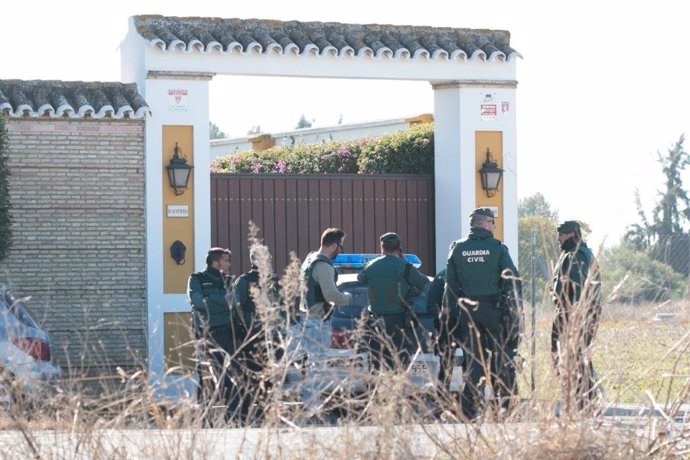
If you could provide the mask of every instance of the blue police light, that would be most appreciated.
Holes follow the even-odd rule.
[[[347,254],[343,253],[337,255],[333,262],[334,267],[338,269],[362,270],[369,261],[381,256],[381,254]],[[417,255],[411,254],[404,254],[404,256],[408,262],[412,264],[416,268],[421,268],[421,261]]]

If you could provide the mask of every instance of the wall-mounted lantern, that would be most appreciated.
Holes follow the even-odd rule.
[[[194,166],[187,164],[187,159],[181,156],[181,150],[178,145],[178,143],[175,143],[174,153],[169,165],[166,167],[168,174],[170,185],[174,190],[176,196],[182,195],[187,187],[191,171]]]
[[[491,155],[489,148],[486,149],[486,160],[479,171],[481,179],[482,189],[486,191],[488,197],[494,196],[500,183],[504,169],[499,168],[496,162]]]

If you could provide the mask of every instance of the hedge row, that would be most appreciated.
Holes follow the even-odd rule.
[[[12,245],[12,217],[10,213],[11,205],[9,195],[9,179],[10,173],[8,164],[9,162],[9,157],[7,141],[7,133],[3,114],[0,111],[0,262],[6,258]]]
[[[276,146],[260,152],[246,151],[215,158],[211,165],[211,172],[220,173],[293,174],[381,174],[385,173],[400,174],[434,174],[434,148],[433,123],[414,125],[405,131],[381,136],[374,139],[362,138],[357,140],[337,141],[320,144],[302,144],[292,147]]]

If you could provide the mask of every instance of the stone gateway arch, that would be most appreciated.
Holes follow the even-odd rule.
[[[194,394],[190,378],[170,371],[165,358],[173,322],[189,311],[184,291],[188,274],[204,266],[205,251],[211,244],[209,153],[209,81],[217,74],[295,77],[377,79],[429,81],[434,91],[435,149],[436,257],[438,268],[444,263],[450,241],[469,231],[467,215],[476,206],[492,206],[497,212],[498,234],[515,254],[517,249],[516,118],[516,60],[520,55],[511,47],[509,31],[432,27],[189,17],[133,16],[121,49],[123,83],[136,83],[152,112],[145,126],[148,349],[149,373],[160,395]],[[166,170],[176,146],[188,162],[195,166],[186,192],[176,195],[168,183]],[[504,172],[499,190],[490,198],[481,186],[478,172],[488,152]],[[176,240],[186,244],[185,264],[179,264],[170,257],[170,248]]]

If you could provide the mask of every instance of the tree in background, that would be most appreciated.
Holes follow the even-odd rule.
[[[686,286],[683,275],[674,271],[671,266],[654,259],[646,252],[638,250],[628,242],[623,241],[616,246],[604,250],[598,259],[601,271],[602,287],[604,298],[611,302],[629,303],[650,302],[661,302],[682,296]]]
[[[261,133],[261,126],[259,125],[255,125],[247,131],[248,136],[249,135],[253,135]]]
[[[679,273],[688,274],[690,263],[690,249],[688,245],[688,234],[685,232],[690,222],[690,199],[688,192],[684,189],[681,175],[683,171],[690,163],[690,156],[683,148],[684,134],[679,139],[671,149],[665,155],[658,152],[658,160],[662,167],[662,171],[665,177],[664,189],[658,192],[659,199],[652,212],[652,219],[648,218],[641,205],[639,193],[636,194],[636,199],[638,214],[640,221],[629,226],[626,231],[625,239],[634,249],[648,252],[655,259],[671,265]]]
[[[209,122],[209,138],[212,139],[223,139],[228,137],[228,135],[224,132],[220,130],[219,126],[212,122]]]
[[[519,270],[524,280],[523,285],[523,294],[525,299],[529,299],[531,295],[532,266],[531,261],[531,236],[532,230],[536,230],[535,260],[535,272],[536,298],[542,298],[546,292],[545,288],[551,281],[553,266],[558,259],[560,250],[556,238],[556,229],[558,225],[558,211],[554,211],[541,193],[536,194],[518,201],[518,240]]]
[[[545,218],[550,220],[557,221],[558,217],[558,211],[552,210],[550,205],[541,193],[537,192],[536,194],[519,201],[518,208],[518,217],[536,216]]]
[[[307,120],[304,114],[302,114],[299,120],[295,129],[301,129],[313,127],[312,126],[313,123]]]
[[[4,118],[0,113],[0,262],[6,258],[12,245],[12,217],[10,213],[9,182],[10,171],[8,166],[9,158],[8,156],[7,135]]]

